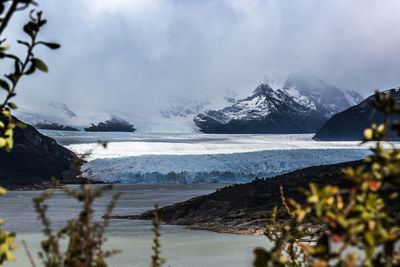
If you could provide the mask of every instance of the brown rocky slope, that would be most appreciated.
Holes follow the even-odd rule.
[[[281,202],[280,187],[282,185],[286,197],[290,197],[301,202],[305,198],[298,190],[298,188],[308,188],[308,184],[311,182],[320,186],[328,184],[337,185],[342,188],[351,187],[351,182],[346,179],[341,170],[346,167],[355,167],[360,165],[363,161],[355,161],[330,165],[316,166],[303,169],[271,178],[256,180],[250,183],[233,185],[220,189],[211,194],[194,198],[187,201],[175,204],[161,208],[160,213],[162,220],[168,224],[180,225],[184,225],[191,229],[202,230],[207,230],[224,233],[249,234],[261,234],[266,223],[275,205],[281,207],[278,211],[278,217],[283,218],[285,217]],[[152,210],[143,214],[134,216],[113,216],[113,218],[127,219],[153,219]]]

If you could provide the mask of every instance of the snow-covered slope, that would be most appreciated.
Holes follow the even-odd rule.
[[[51,101],[47,103],[40,106],[40,108],[33,109],[26,109],[22,108],[15,111],[15,115],[21,120],[27,123],[34,125],[41,123],[54,123],[63,124],[72,122],[76,121],[78,116],[65,104],[60,102]]]
[[[204,109],[209,103],[208,101],[192,100],[184,100],[182,101],[175,101],[171,103],[170,104],[168,108],[162,109],[160,111],[161,116],[168,119],[176,117],[180,117],[185,118],[183,117],[193,116],[204,110]]]
[[[232,104],[220,110],[209,110],[196,116],[194,121],[201,131],[207,133],[309,133],[314,132],[333,115],[346,109],[351,106],[360,102],[362,98],[358,93],[351,91],[343,91],[334,86],[313,77],[300,74],[292,74],[282,83],[275,81],[264,83],[258,86],[249,97],[238,100]]]
[[[74,127],[83,130],[84,126],[88,126],[92,123],[96,123],[110,119],[111,115],[99,112],[94,113],[86,112],[82,115],[75,112],[70,109],[65,103],[59,102],[51,101],[28,109],[26,108],[22,108],[15,111],[15,116],[24,122],[32,125],[45,124],[55,124]]]

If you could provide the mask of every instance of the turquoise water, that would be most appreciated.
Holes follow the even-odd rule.
[[[221,234],[205,231],[192,231],[180,226],[165,225],[161,227],[162,256],[167,258],[169,265],[177,267],[192,266],[196,267],[205,266],[250,266],[253,258],[252,251],[254,247],[266,245],[265,237],[259,236],[245,236],[226,234]],[[192,197],[212,192],[223,185],[211,184],[198,184],[194,185],[115,185],[114,192],[124,192],[113,213],[120,215],[137,214],[152,208],[153,204],[157,202],[161,205],[166,205],[192,198]],[[105,247],[122,249],[123,253],[110,259],[110,266],[149,266],[152,242],[151,221],[133,220],[112,220],[107,232],[108,240]],[[36,218],[31,199],[39,194],[39,191],[25,191],[21,192],[13,191],[0,198],[0,217],[6,220],[4,229],[17,232],[17,243],[20,244],[21,240],[26,240],[31,251],[38,264],[37,253],[40,248],[40,241],[43,237],[41,231],[42,227]],[[54,228],[62,226],[65,221],[78,213],[80,207],[75,201],[58,192],[48,202],[50,206],[49,213]],[[95,219],[100,220],[101,215],[113,192],[109,192],[95,204]],[[17,261],[6,266],[29,266],[28,259],[21,247],[16,251]]]

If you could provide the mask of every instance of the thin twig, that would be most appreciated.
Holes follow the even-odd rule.
[[[16,11],[18,3],[18,0],[14,0],[7,12],[5,16],[0,25],[0,37],[1,35],[6,27],[7,27],[8,23],[12,16],[15,11]]]
[[[22,240],[22,244],[27,255],[29,259],[32,266],[33,267],[37,267],[37,265],[36,265],[34,260],[31,254],[27,245],[27,242],[24,240]]]

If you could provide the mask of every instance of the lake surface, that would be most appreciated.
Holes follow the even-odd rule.
[[[169,264],[176,267],[195,266],[250,266],[253,258],[252,250],[257,246],[263,246],[267,244],[264,236],[245,236],[226,234],[221,234],[205,231],[192,231],[180,226],[161,225],[162,256],[167,258]],[[116,207],[114,214],[124,215],[129,214],[138,214],[152,208],[154,203],[158,203],[163,206],[188,199],[196,196],[213,192],[223,185],[213,184],[177,185],[173,184],[151,185],[115,185],[113,192],[109,192],[95,203],[95,219],[99,221],[104,209],[114,192],[123,192],[122,196]],[[110,266],[148,266],[150,262],[152,241],[153,235],[151,231],[151,221],[133,220],[112,220],[107,232],[108,240],[105,247],[116,249],[123,249],[123,253],[115,256],[109,260]],[[38,220],[33,208],[32,198],[39,195],[41,191],[26,191],[22,192],[14,191],[0,198],[0,217],[6,219],[5,230],[18,232],[17,241],[19,245],[21,240],[26,240],[33,255],[37,258],[37,252],[40,248],[40,240],[44,238],[41,232],[42,227]],[[48,213],[55,228],[60,227],[69,219],[78,214],[80,208],[79,204],[74,200],[58,191],[48,202],[50,207]],[[28,259],[21,247],[16,251],[17,261],[6,266],[29,266]]]

